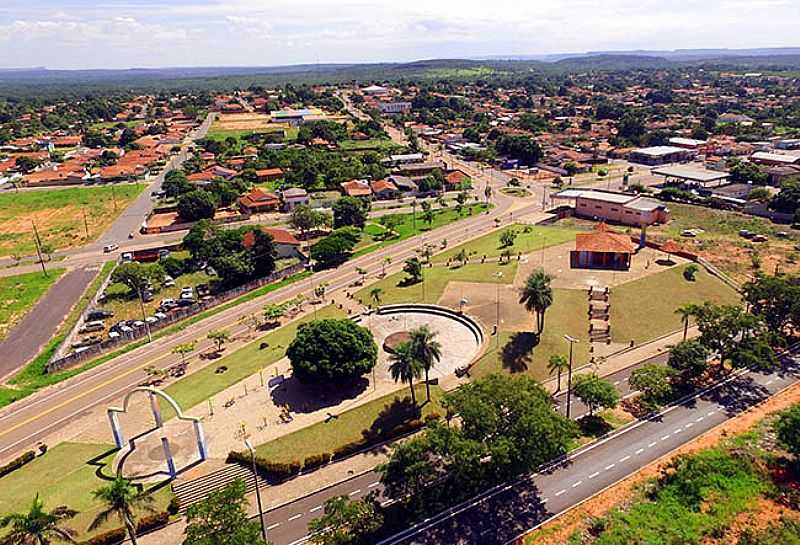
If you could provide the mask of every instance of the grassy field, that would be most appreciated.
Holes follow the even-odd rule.
[[[145,184],[122,184],[113,186],[83,187],[63,189],[0,194],[0,256],[33,255],[36,251],[31,221],[35,221],[42,243],[58,249],[84,244],[87,240],[83,218],[84,210],[88,229],[88,240],[92,241],[105,231],[124,210],[143,190]]]
[[[243,140],[250,136],[254,134],[264,134],[283,131],[283,127],[279,128],[269,127],[253,129],[226,129],[221,127],[216,123],[211,126],[208,132],[206,138],[219,141],[223,141],[229,138],[233,138],[237,140],[241,146]],[[292,141],[296,140],[298,132],[298,128],[290,128],[286,130],[286,137],[284,141]]]
[[[501,246],[500,237],[505,231],[513,230],[517,235],[513,245],[508,248],[515,254],[519,253],[528,254],[552,246],[574,241],[577,230],[569,228],[550,226],[534,226],[512,225],[514,226],[497,229],[482,237],[452,248],[434,257],[434,261],[443,262],[456,255],[464,248],[470,256],[498,257],[506,248]]]
[[[245,346],[215,361],[201,370],[192,373],[172,384],[165,389],[184,409],[188,409],[206,400],[216,394],[282,359],[289,344],[294,339],[298,326],[315,318],[313,313],[301,319],[294,321],[276,330],[261,336]],[[319,309],[316,314],[318,318],[344,317],[343,312],[334,307],[329,306]],[[217,373],[216,370],[222,366],[228,367],[224,373]],[[259,346],[264,342],[268,343],[268,347],[262,350]],[[175,362],[180,362],[180,355],[174,355]],[[173,415],[169,414],[165,418]]]
[[[388,138],[381,139],[357,140],[344,140],[338,143],[338,148],[345,151],[373,150],[377,150],[388,153],[397,150],[403,149],[403,146],[398,145]]]
[[[95,123],[91,125],[92,129],[100,130],[117,127],[117,126],[122,125],[126,127],[131,128],[144,124],[144,121],[140,120],[135,120],[131,121],[114,121]]]
[[[4,338],[8,333],[34,306],[47,291],[64,273],[64,269],[50,269],[47,278],[40,272],[29,273],[15,276],[0,277],[0,300],[2,304],[0,308],[0,340]]]
[[[399,223],[394,229],[396,236],[390,239],[382,240],[379,235],[385,231],[381,226],[379,218],[371,219],[365,228],[364,235],[354,255],[356,257],[412,237],[479,214],[486,211],[490,208],[484,203],[465,206],[460,216],[454,208],[437,209],[433,211],[433,218],[430,224],[423,221],[421,211],[417,210],[416,214],[412,213],[390,214],[398,219]]]
[[[80,538],[85,539],[96,533],[121,526],[116,520],[110,521],[107,525],[95,532],[90,533],[86,530],[101,507],[93,498],[92,491],[107,484],[113,473],[110,466],[115,454],[114,447],[109,445],[64,442],[50,449],[47,453],[20,469],[0,479],[0,515],[9,513],[26,511],[38,491],[48,510],[64,504],[80,513],[67,525],[80,533]],[[171,497],[169,486],[156,486],[153,490],[156,510],[161,511],[165,509]]]
[[[495,283],[499,281],[495,274],[502,271],[505,279],[512,278],[516,272],[517,262],[502,265],[496,263],[472,264],[456,268],[451,268],[440,266],[423,269],[424,281],[419,283],[406,286],[401,284],[406,275],[403,271],[393,274],[356,292],[353,296],[365,304],[371,303],[370,293],[374,288],[382,289],[381,300],[382,305],[401,303],[437,303],[444,292],[448,283],[454,281]]]
[[[527,373],[539,380],[548,378],[547,364],[551,355],[556,354],[568,355],[569,343],[563,338],[563,334],[568,334],[581,341],[574,345],[574,365],[578,367],[588,362],[588,324],[586,316],[588,305],[585,292],[581,290],[554,289],[554,302],[545,315],[545,330],[538,341],[532,333],[535,329],[533,316],[531,316],[530,332],[514,332],[501,329],[499,337],[499,350],[497,338],[489,338],[490,345],[486,352],[475,364],[472,370],[473,377],[481,377],[495,372]]]
[[[735,291],[701,268],[696,275],[695,282],[688,281],[682,276],[686,266],[680,266],[613,288],[610,297],[612,338],[617,342],[626,343],[633,339],[638,344],[681,328],[682,324],[679,316],[674,311],[683,304],[692,303],[700,304],[706,301],[719,304],[736,304],[740,298]]]
[[[321,422],[315,424],[261,445],[257,447],[257,455],[273,462],[290,462],[294,460],[301,461],[309,456],[332,452],[338,447],[362,439],[366,430],[386,429],[386,420],[392,422],[395,426],[404,420],[402,416],[404,406],[391,408],[393,404],[402,402],[406,398],[410,401],[408,386],[403,390],[383,397],[338,414],[336,418]],[[431,386],[431,403],[427,403],[422,406],[422,416],[433,413],[444,414],[440,401],[444,392],[437,386]],[[424,384],[416,384],[415,390],[419,404],[425,402],[426,396]]]

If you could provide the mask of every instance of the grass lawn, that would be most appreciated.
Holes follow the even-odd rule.
[[[313,313],[257,338],[251,343],[213,362],[204,368],[190,374],[165,388],[165,391],[177,401],[183,409],[188,409],[205,401],[212,396],[277,362],[285,356],[286,349],[295,336],[298,326],[302,323],[315,319]],[[327,306],[317,310],[317,318],[329,318],[344,317],[344,313],[335,307]],[[223,374],[215,371],[221,366],[229,368]],[[164,405],[165,419],[173,416]],[[268,347],[263,350],[259,348],[262,342],[269,343]],[[180,355],[174,355],[176,363],[180,361]]]
[[[510,229],[517,233],[514,244],[508,248],[515,254],[519,253],[528,254],[546,247],[557,245],[575,240],[575,235],[578,231],[574,229],[551,226],[532,226],[514,225],[506,228],[496,229],[484,236],[452,248],[434,257],[434,261],[443,262],[458,254],[462,249],[466,249],[467,253],[473,256],[479,256],[498,257],[506,249],[501,247],[500,238],[502,233]]]
[[[585,292],[581,290],[554,289],[554,302],[546,314],[544,331],[539,342],[531,332],[515,332],[500,329],[499,351],[496,338],[490,337],[488,350],[475,364],[472,369],[472,375],[476,378],[499,372],[520,373],[524,371],[540,381],[549,377],[547,366],[550,356],[554,354],[569,355],[569,344],[562,335],[568,334],[580,340],[574,347],[574,366],[579,367],[588,362],[588,324],[587,317],[588,305]],[[531,315],[531,331],[534,331],[534,319]]]
[[[0,515],[15,512],[26,512],[37,491],[49,510],[64,504],[80,513],[66,525],[78,532],[83,539],[99,532],[122,526],[113,519],[104,527],[90,534],[87,529],[102,505],[91,497],[94,490],[109,483],[108,478],[114,478],[110,465],[116,452],[112,445],[64,442],[50,449],[42,456],[23,467],[0,479]],[[164,511],[171,497],[170,487],[157,485],[152,489],[156,501],[154,507],[157,511]]]
[[[689,303],[702,303],[706,301],[719,304],[736,304],[740,299],[736,292],[701,268],[696,275],[695,282],[686,281],[682,273],[686,266],[680,266],[613,288],[610,297],[612,338],[617,342],[627,343],[632,339],[640,343],[682,328],[680,317],[674,313],[679,306]]]
[[[369,151],[374,150],[378,150],[384,152],[390,152],[396,150],[403,149],[403,147],[395,143],[389,138],[385,138],[381,139],[357,140],[344,140],[338,143],[339,149],[346,151],[354,151],[365,150]]]
[[[46,278],[41,272],[28,273],[16,276],[0,277],[0,319],[0,339],[4,338],[13,326],[21,320],[27,312],[31,310],[38,301],[47,291],[64,273],[64,269],[50,269]]]
[[[385,396],[339,414],[337,418],[315,424],[261,445],[257,447],[257,455],[273,462],[281,462],[302,461],[309,456],[332,452],[338,447],[362,439],[364,430],[387,430],[387,422],[393,428],[404,421],[404,404],[385,411],[394,404],[411,398],[407,387],[395,393]],[[440,404],[443,392],[438,386],[431,386],[431,402],[422,407],[422,416],[435,412],[445,414]],[[418,403],[424,403],[426,396],[424,384],[416,384],[415,389]]]
[[[206,138],[219,141],[223,141],[229,138],[235,138],[240,144],[250,136],[254,134],[264,134],[283,131],[283,127],[268,127],[253,129],[225,129],[220,127],[218,123],[214,123],[208,131]],[[286,136],[285,141],[293,141],[297,139],[298,128],[290,128],[286,130]]]
[[[43,243],[58,249],[80,245],[87,242],[83,218],[85,210],[90,241],[96,240],[144,189],[145,184],[118,184],[113,186],[85,187],[0,194],[0,256],[19,255],[34,255],[36,249],[30,221],[35,221]],[[117,205],[115,210],[114,195]]]
[[[396,236],[385,240],[380,240],[380,235],[383,231],[379,217],[373,220],[365,227],[364,235],[352,257],[356,257],[432,230],[482,213],[490,208],[484,203],[480,203],[465,206],[460,216],[454,208],[437,209],[433,211],[433,220],[430,225],[422,220],[422,212],[417,210],[415,220],[415,214],[411,213],[392,214],[391,216],[398,218],[400,223],[394,228]]]
[[[128,128],[133,128],[139,125],[145,124],[143,120],[133,120],[131,121],[112,121],[96,123],[92,124],[91,127],[93,129],[99,130],[117,127],[117,126],[122,125]]]
[[[370,292],[377,287],[381,289],[381,305],[404,303],[437,303],[450,281],[498,283],[495,273],[502,271],[506,279],[511,278],[516,274],[517,262],[513,262],[501,265],[497,263],[471,264],[462,267],[454,268],[439,266],[423,269],[424,282],[406,286],[399,285],[407,275],[402,272],[395,273],[354,293],[356,298],[366,304],[371,303]]]

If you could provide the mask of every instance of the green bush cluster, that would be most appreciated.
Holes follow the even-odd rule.
[[[34,451],[27,451],[13,460],[7,464],[0,467],[0,478],[22,467],[35,459],[36,456]]]
[[[104,532],[86,541],[82,542],[82,545],[115,545],[123,543],[127,536],[125,528],[116,528],[111,530]],[[168,524],[170,516],[168,512],[162,512],[140,518],[137,524],[137,534],[141,535],[148,532],[162,527]]]

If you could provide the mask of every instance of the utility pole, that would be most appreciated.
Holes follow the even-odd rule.
[[[114,207],[115,212],[118,208],[118,206],[115,193],[115,185],[113,182],[111,185],[112,198],[114,206]]]
[[[573,345],[580,341],[568,335],[564,335],[564,337],[570,344],[569,358],[568,375],[567,397],[566,416],[568,418],[570,418],[571,410],[572,377],[573,359]]]
[[[41,247],[41,242],[36,225],[34,220],[31,220],[33,229],[34,237],[38,258],[43,271],[44,276],[47,277],[48,275],[45,264],[43,259]]]
[[[83,207],[82,212],[84,225],[86,242],[87,241],[88,242],[89,237],[88,224],[85,207],[84,209]]]

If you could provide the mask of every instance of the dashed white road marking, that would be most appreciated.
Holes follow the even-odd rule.
[[[648,444],[648,448],[651,448],[657,444],[655,441],[653,442],[652,442]]]
[[[697,422],[701,422],[705,417],[703,416],[698,417],[695,421]]]
[[[559,496],[565,493],[566,491],[567,490],[563,489],[557,492],[556,492],[555,496]]]
[[[390,505],[396,502],[396,500],[394,499],[389,499],[384,501],[379,504],[383,507],[389,506]]]
[[[628,455],[619,460],[620,462],[621,463],[622,463],[630,459],[631,457],[632,456]]]
[[[323,507],[324,506],[320,505],[309,510],[310,514],[311,513],[321,510]]]
[[[604,470],[608,471],[608,470],[612,469],[615,465],[616,464],[612,463],[604,468]]]
[[[709,416],[713,415],[716,411],[714,410],[710,410],[712,411],[708,411],[706,415]]]
[[[690,422],[685,425],[685,428],[689,428],[693,426],[695,424],[691,422]]]
[[[635,455],[638,455],[645,451],[643,450],[645,449],[642,448],[638,449],[635,453]]]
[[[304,515],[300,514],[296,514],[288,518],[288,522],[289,520],[290,522],[298,519],[302,517]]]
[[[584,481],[580,480],[572,484],[572,488],[574,488],[582,484],[583,482]]]
[[[357,489],[347,494],[352,497],[360,493],[361,491],[361,489]]]
[[[540,502],[543,504],[548,502],[550,500],[546,497],[542,498],[541,498]]]
[[[771,385],[774,381],[774,379],[772,379],[768,380],[765,384],[767,385]]]
[[[372,488],[376,487],[380,485],[380,482],[375,482],[368,485],[368,488]]]
[[[676,435],[682,432],[684,430],[681,428],[676,429],[673,433],[673,435]]]
[[[661,437],[661,441],[665,441],[665,440],[669,439],[670,435],[666,435]]]
[[[592,479],[598,476],[599,474],[599,472],[595,472],[588,476],[589,479]]]
[[[618,386],[620,383],[619,379],[617,382],[616,380],[613,384],[613,385]]]
[[[266,528],[267,530],[271,530],[280,526],[281,523],[274,523]]]

